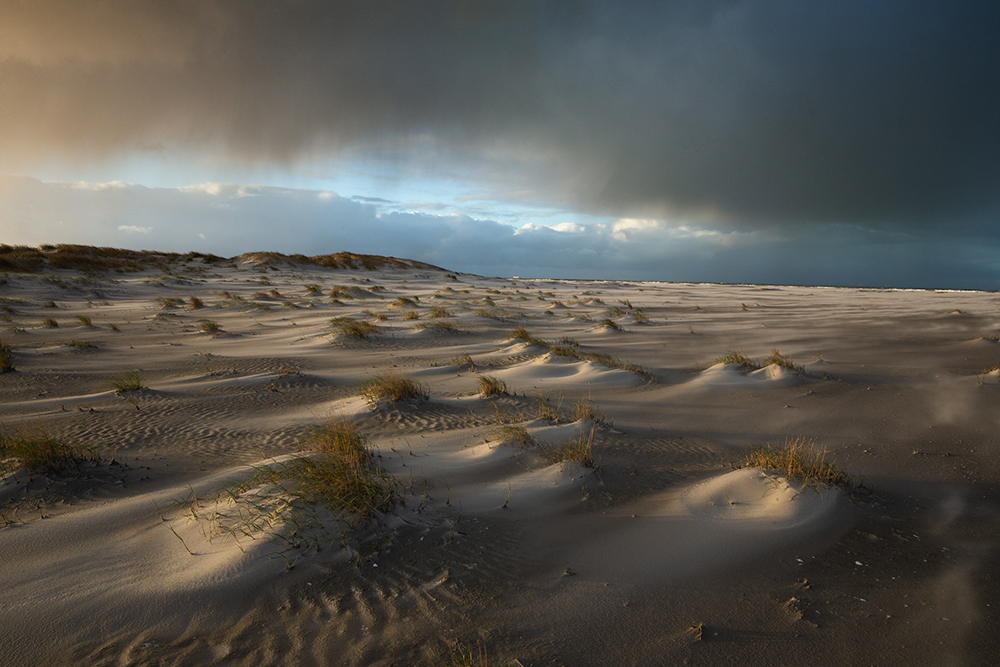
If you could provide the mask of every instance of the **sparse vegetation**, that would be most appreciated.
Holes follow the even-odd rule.
[[[452,322],[446,321],[437,321],[435,322],[422,322],[416,325],[415,329],[422,330],[432,330],[440,332],[451,333],[461,332],[461,330],[459,326]]]
[[[97,346],[88,341],[81,341],[76,339],[72,339],[66,344],[70,347],[78,349],[93,349]]]
[[[725,355],[715,359],[715,363],[734,364],[741,367],[743,370],[750,371],[758,370],[767,366],[772,365],[778,366],[797,373],[803,372],[804,368],[800,365],[796,364],[791,360],[783,356],[778,349],[773,349],[771,353],[765,360],[761,361],[750,358],[741,352],[730,351]]]
[[[508,388],[505,382],[493,376],[480,376],[478,382],[479,392],[484,398],[504,396],[508,394]]]
[[[547,452],[549,460],[553,463],[557,463],[565,461],[574,461],[586,467],[594,468],[596,465],[593,456],[592,444],[593,440],[594,430],[592,427],[589,436],[582,433],[576,438],[565,442],[558,447]]]
[[[42,320],[42,325],[47,328],[58,328],[59,326],[58,322],[54,318],[50,317],[47,317]]]
[[[81,326],[88,327],[92,326],[92,321],[90,317],[82,315],[77,315],[76,318],[79,322]]]
[[[194,310],[200,309],[204,307],[203,301],[199,298],[195,296],[191,296],[189,299],[189,309]]]
[[[786,440],[783,445],[774,447],[769,444],[749,448],[745,453],[743,462],[735,467],[750,467],[776,471],[787,478],[798,480],[815,487],[819,485],[853,487],[853,477],[843,469],[838,467],[831,461],[827,461],[828,452],[825,447],[817,447],[814,441],[800,438]]]
[[[509,424],[503,424],[496,427],[492,430],[492,436],[500,442],[513,444],[522,449],[528,448],[536,444],[536,440],[532,437],[525,427],[519,425]]]
[[[29,427],[23,426],[15,430],[10,430],[0,424],[0,474],[5,476],[19,469],[26,469],[31,472],[60,469],[86,461],[99,461],[100,457],[94,448],[68,443],[54,437],[42,426]]]
[[[8,342],[0,339],[0,373],[12,372],[16,370],[12,358],[12,351]]]
[[[748,371],[757,370],[761,367],[760,363],[748,357],[741,352],[731,351],[726,354],[715,359],[713,363],[731,364],[735,364]]]
[[[404,320],[419,320],[419,314],[413,310],[408,310],[404,316]]]
[[[452,317],[453,313],[444,307],[440,306],[432,306],[429,312],[429,316],[432,318],[439,318]]]
[[[220,325],[216,321],[210,320],[205,320],[200,322],[198,326],[199,330],[205,333],[214,334],[219,333],[221,329]]]
[[[359,388],[359,392],[374,408],[381,402],[395,403],[400,401],[412,399],[426,399],[428,395],[426,389],[423,385],[395,370],[388,370],[363,383]]]
[[[144,388],[142,381],[141,374],[138,369],[126,369],[121,373],[109,382],[109,387],[119,394],[138,390]]]
[[[380,329],[375,325],[369,322],[356,320],[349,317],[339,317],[331,320],[331,324],[340,331],[344,337],[362,340],[368,339],[380,333]]]

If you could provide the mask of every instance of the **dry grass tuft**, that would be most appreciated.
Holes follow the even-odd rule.
[[[508,395],[508,388],[505,382],[493,376],[481,376],[478,381],[479,389],[479,393],[484,397],[499,397]]]
[[[586,467],[595,468],[595,461],[593,457],[592,444],[594,432],[592,427],[589,435],[585,436],[582,432],[576,439],[565,442],[557,448],[547,452],[549,460],[553,463],[557,463],[567,461],[574,461]]]
[[[42,325],[47,328],[58,328],[59,326],[58,321],[51,317],[45,317],[42,321]]]
[[[331,324],[340,331],[343,336],[356,339],[368,339],[380,333],[380,329],[375,325],[369,322],[363,321],[359,321],[349,317],[339,317],[331,320]]]
[[[431,330],[446,333],[457,333],[463,331],[460,327],[454,323],[449,321],[437,321],[433,322],[422,322],[414,326],[418,330]]]
[[[440,318],[453,317],[453,313],[444,307],[440,306],[432,306],[429,312],[429,316],[432,318]]]
[[[220,326],[217,322],[210,320],[205,320],[199,323],[199,330],[205,333],[214,334],[218,333],[222,330]]]
[[[827,460],[828,452],[825,447],[817,447],[814,441],[801,438],[787,440],[782,446],[773,447],[769,444],[749,448],[745,453],[745,461],[739,467],[751,467],[775,471],[790,479],[800,480],[814,487],[819,485],[853,487],[853,478],[846,471]]]
[[[414,310],[408,310],[404,316],[404,320],[419,320],[419,314]]]
[[[525,427],[517,425],[508,424],[506,425],[500,425],[494,428],[491,433],[495,439],[503,443],[508,443],[517,445],[520,449],[525,449],[536,444],[536,440],[531,436]]]
[[[51,436],[45,428],[40,426],[32,427],[23,426],[17,430],[9,431],[0,424],[0,474],[5,475],[20,469],[25,469],[31,472],[60,469],[86,461],[96,461],[101,460],[95,449],[80,445],[67,443]]]
[[[119,394],[137,390],[144,388],[144,387],[139,369],[126,369],[121,374],[114,378],[109,383],[109,387]]]
[[[374,408],[381,402],[395,403],[399,401],[411,399],[427,399],[428,395],[425,386],[395,370],[388,370],[361,384],[358,391]]]
[[[200,298],[192,295],[189,299],[189,310],[195,310],[200,309],[204,307],[204,302]]]
[[[0,373],[12,372],[16,370],[13,364],[10,344],[3,340],[0,340]]]
[[[748,371],[757,370],[762,367],[759,362],[746,356],[741,352],[731,351],[726,354],[715,359],[713,363],[735,364]]]
[[[783,356],[778,349],[774,348],[766,360],[764,365],[775,365],[797,373],[803,372],[804,368],[800,365],[796,364],[791,360]]]

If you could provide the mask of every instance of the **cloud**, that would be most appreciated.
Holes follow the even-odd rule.
[[[931,287],[994,288],[1000,277],[995,258],[1000,251],[1000,231],[973,237],[958,237],[927,230],[886,230],[855,224],[825,224],[810,235],[790,235],[781,227],[747,229],[721,222],[627,218],[588,224],[569,222],[515,227],[493,220],[466,216],[381,210],[375,206],[321,191],[218,183],[210,187],[154,188],[128,184],[109,189],[87,188],[24,177],[0,176],[0,211],[4,211],[4,242],[21,244],[68,243],[127,246],[141,237],[142,248],[181,252],[198,251],[227,255],[259,250],[311,254],[346,251],[407,257],[450,269],[488,275],[533,277]]]
[[[747,228],[848,222],[887,227],[980,228],[1000,212],[1000,40],[995,39],[1000,4],[972,0],[911,2],[756,0],[693,0],[667,3],[539,2],[294,2],[128,2],[76,3],[38,0],[6,5],[0,31],[0,73],[6,98],[19,100],[0,109],[0,137],[6,169],[30,173],[31,166],[57,160],[89,162],[151,149],[249,165],[305,163],[363,155],[391,162],[402,172],[472,180],[489,192],[529,192],[553,206],[626,217],[723,219]]]

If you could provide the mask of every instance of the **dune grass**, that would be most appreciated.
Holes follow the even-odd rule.
[[[210,320],[205,320],[199,323],[199,330],[205,333],[214,334],[218,333],[222,330],[220,326],[217,322]]]
[[[593,426],[588,435],[582,433],[576,438],[565,442],[553,449],[546,451],[546,454],[552,464],[568,461],[576,462],[586,467],[595,468],[596,463],[593,457],[592,443],[594,432]]]
[[[430,318],[440,318],[453,317],[454,314],[446,308],[441,306],[431,306],[429,313]]]
[[[42,326],[48,328],[58,328],[59,324],[57,320],[51,317],[45,317],[42,321]]]
[[[395,370],[388,370],[359,385],[359,392],[373,407],[382,402],[387,402],[393,404],[399,401],[414,399],[427,399],[428,395],[425,386]]]
[[[536,444],[536,440],[532,437],[525,427],[519,425],[509,424],[500,424],[490,432],[495,439],[505,443],[516,444],[519,448],[524,449]]]
[[[303,445],[304,449],[317,452],[317,456],[297,458],[282,466],[270,468],[260,472],[258,482],[286,481],[292,483],[282,485],[297,499],[312,503],[321,503],[344,518],[367,519],[377,512],[387,512],[397,505],[402,496],[400,484],[394,477],[379,466],[367,446],[367,438],[358,432],[350,421],[341,418],[315,428]]]
[[[100,457],[94,448],[65,442],[52,436],[43,426],[22,426],[17,429],[7,429],[0,423],[0,474],[5,476],[20,469],[24,469],[34,473],[49,470],[56,470],[88,461],[99,461]]]
[[[821,485],[850,487],[855,486],[852,476],[827,459],[829,453],[826,448],[817,446],[814,441],[801,438],[787,439],[783,445],[773,446],[769,444],[753,446],[746,450],[742,464],[736,467],[750,467],[774,471],[790,479],[801,481],[807,485],[815,487]]]
[[[11,347],[7,341],[0,340],[0,373],[12,372],[16,370],[13,363]]]
[[[445,333],[457,333],[463,331],[460,327],[454,323],[449,321],[436,321],[432,322],[422,322],[415,325],[415,329],[420,330],[430,330]]]
[[[134,368],[125,370],[116,377],[109,381],[109,387],[119,394],[137,390],[144,388],[140,371]]]
[[[189,310],[195,310],[200,309],[204,307],[204,302],[200,298],[192,295],[189,299]]]
[[[713,363],[732,364],[739,366],[745,370],[751,371],[762,368],[759,362],[746,356],[743,352],[729,351],[728,353],[715,359]]]
[[[369,322],[356,320],[349,317],[340,317],[332,319],[330,323],[341,332],[344,337],[362,340],[366,340],[380,333],[380,329],[375,325]]]
[[[67,344],[67,346],[77,349],[95,349],[96,345],[91,342],[87,341],[83,341],[75,339],[71,339]]]
[[[508,388],[505,382],[493,376],[479,376],[478,383],[479,392],[484,398],[493,397],[501,397],[509,394]]]
[[[79,325],[84,327],[88,327],[92,326],[92,321],[90,317],[82,315],[77,315],[76,318],[80,324]]]

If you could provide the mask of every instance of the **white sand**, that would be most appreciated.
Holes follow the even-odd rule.
[[[0,531],[0,562],[4,563],[0,664],[30,664],[59,659],[125,665],[176,637],[213,636],[226,645],[211,655],[227,656],[225,624],[239,618],[267,619],[265,597],[336,573],[345,587],[358,563],[379,563],[337,539],[329,525],[323,552],[300,556],[257,533],[242,542],[215,534],[177,502],[196,494],[202,516],[218,509],[212,497],[274,456],[290,456],[311,426],[338,415],[356,421],[387,468],[407,489],[406,504],[378,530],[403,536],[416,529],[463,555],[490,529],[519,536],[510,558],[540,575],[557,577],[568,562],[582,581],[657,587],[793,548],[807,540],[836,539],[849,525],[852,510],[839,490],[806,488],[770,473],[729,467],[743,446],[801,435],[818,438],[849,468],[892,479],[897,470],[867,452],[938,447],[928,430],[961,426],[995,396],[997,373],[976,374],[1000,355],[997,344],[974,336],[1000,328],[1000,314],[990,294],[488,279],[409,270],[341,271],[298,267],[204,266],[194,261],[171,270],[119,275],[62,289],[33,276],[12,277],[2,290],[14,310],[9,335],[18,372],[0,376],[4,424],[42,424],[68,439],[116,447],[129,468],[117,477],[59,497],[58,480],[44,501],[18,501],[29,493],[9,482],[8,527]],[[428,385],[430,401],[374,409],[356,394],[355,385],[392,366]],[[518,323],[548,342],[572,336],[584,352],[606,353],[646,367],[653,378],[592,361],[558,357],[537,346],[505,340]],[[802,374],[773,366],[750,372],[714,360],[732,349],[762,359],[775,348],[806,368]],[[599,468],[548,461],[545,452],[592,431]],[[308,283],[385,287],[337,306],[304,291]],[[383,331],[371,340],[344,340],[328,322],[341,315],[372,321]],[[107,389],[107,381],[126,367],[140,367],[147,389],[125,399]],[[543,446],[523,449],[498,441],[497,415],[525,427]],[[611,314],[624,333],[594,328],[607,309],[626,299],[643,309],[647,324]],[[461,332],[415,331],[434,305],[446,307]],[[342,637],[349,663],[379,662],[369,642],[349,632]],[[489,401],[474,394],[481,374],[501,378],[515,395]],[[404,623],[374,630],[397,647],[422,636]],[[572,406],[583,399],[595,404],[608,422],[572,421]],[[274,647],[236,659],[232,664],[279,664],[286,654]],[[534,403],[541,396],[564,412],[559,422],[535,419]],[[207,308],[162,307],[157,298],[201,296]],[[322,649],[290,648],[288,655],[334,655],[341,645],[331,639]],[[398,584],[420,597],[447,578]],[[480,315],[486,296],[511,319],[504,322]],[[223,333],[214,336],[198,330],[201,320],[217,321]],[[224,304],[220,290],[243,296],[249,302]],[[949,474],[957,481],[970,472],[965,459]],[[420,298],[415,305],[391,308],[393,298]],[[66,347],[71,338],[95,344],[93,350]],[[60,321],[58,329],[40,326],[47,315]],[[93,326],[76,326],[76,315],[92,317]],[[251,295],[275,288],[281,297]],[[376,320],[364,311],[384,312],[388,319]],[[470,354],[477,371],[457,357]]]

